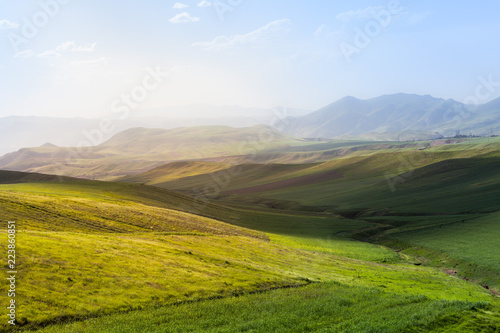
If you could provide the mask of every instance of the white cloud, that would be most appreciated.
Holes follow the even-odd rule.
[[[99,58],[90,60],[82,61],[75,61],[70,63],[70,65],[74,66],[85,67],[94,67],[108,64],[109,60],[110,59],[106,57],[103,57]]]
[[[36,55],[36,57],[41,58],[56,58],[61,57],[61,53],[58,52],[54,50],[49,50]]]
[[[96,43],[88,43],[85,45],[78,45],[73,41],[70,41],[63,43],[56,47],[56,51],[63,52],[93,52],[96,45]]]
[[[203,0],[197,4],[197,6],[202,7],[208,7],[212,5],[211,2],[204,0]]]
[[[196,22],[200,20],[198,19],[200,18],[191,16],[188,12],[185,12],[178,14],[174,17],[168,20],[172,23],[183,23]]]
[[[14,22],[11,22],[5,19],[1,19],[3,20],[0,20],[0,29],[14,29],[18,28],[19,24]]]
[[[174,4],[173,8],[176,9],[183,9],[189,7],[189,5],[182,3],[178,2]]]
[[[96,43],[88,43],[84,45],[78,45],[73,41],[69,41],[61,44],[57,46],[54,50],[50,50],[40,53],[36,53],[32,50],[26,50],[18,53],[13,57],[18,58],[30,58],[34,57],[47,59],[60,57],[66,52],[93,52],[96,45]]]
[[[193,44],[193,46],[197,46],[205,48],[205,49],[220,50],[237,47],[245,45],[257,45],[281,38],[291,30],[291,21],[288,19],[281,19],[269,23],[265,26],[251,32],[244,34],[235,35],[230,37],[224,36],[219,36],[209,42],[198,42]]]
[[[32,50],[24,50],[14,55],[14,58],[30,58],[36,56],[35,52]]]

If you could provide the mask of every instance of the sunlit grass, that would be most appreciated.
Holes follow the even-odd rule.
[[[307,281],[337,281],[350,285],[374,287],[404,295],[425,295],[431,299],[488,301],[490,296],[480,287],[449,276],[436,269],[417,267],[407,264],[395,265],[379,264],[286,247],[249,237],[234,236],[139,234],[120,235],[116,234],[102,235],[56,232],[22,232],[18,234],[19,277],[20,281],[17,297],[21,306],[18,313],[19,322],[31,324],[54,321],[60,318],[81,318],[156,305],[166,305],[178,302],[245,293],[283,286],[307,284]],[[0,292],[5,294],[5,285]]]
[[[111,315],[107,328],[98,318],[77,325],[89,325],[88,331],[138,330],[139,324],[154,332],[156,325],[168,325],[147,317],[150,313],[183,307],[198,306],[193,303],[172,308],[173,304],[210,300],[199,304],[206,307],[198,325],[195,320],[174,321],[175,327],[164,326],[166,331],[217,330],[219,323],[223,333],[235,330],[276,331],[294,328],[298,331],[319,329],[330,326],[331,315],[343,318],[334,326],[343,329],[355,325],[357,311],[366,311],[357,328],[382,329],[386,323],[398,328],[432,322],[443,307],[451,312],[472,308],[467,302],[488,302],[492,298],[484,288],[445,274],[438,268],[418,267],[400,260],[397,254],[384,247],[341,238],[340,234],[370,227],[370,222],[344,219],[334,215],[290,212],[274,213],[211,207],[213,214],[231,218],[235,226],[212,219],[174,210],[177,204],[194,204],[189,198],[166,191],[143,186],[94,182],[64,182],[8,185],[0,186],[0,207],[14,219],[19,228],[17,245],[19,281],[17,293],[19,324],[35,327],[63,320],[76,320]],[[313,281],[312,289],[293,289],[254,296],[270,298],[265,309],[271,316],[259,319],[250,293],[291,286],[305,286]],[[218,304],[234,304],[248,324],[240,322],[228,306]],[[389,307],[376,315],[393,320],[375,321],[377,304],[385,304]],[[119,325],[125,313],[136,322]],[[313,309],[324,307],[326,312],[307,310],[307,304]],[[242,298],[213,299],[245,294]],[[340,313],[336,302],[345,303]],[[405,310],[392,306],[391,302],[402,305]],[[6,295],[6,286],[1,286],[0,293]],[[274,318],[272,307],[280,308]],[[328,290],[345,296],[330,295]],[[166,318],[177,316],[165,313]],[[263,232],[271,232],[269,239]],[[239,299],[250,302],[240,304]],[[422,314],[412,318],[414,312]],[[181,312],[176,315],[189,317]]]
[[[401,259],[394,251],[384,247],[368,243],[337,237],[328,237],[324,239],[320,238],[304,237],[297,237],[270,234],[269,236],[272,242],[282,245],[305,250],[317,252],[327,253],[348,258],[377,262],[399,262]]]
[[[386,333],[413,332],[422,332],[436,320],[442,320],[448,316],[469,311],[477,312],[486,307],[486,303],[430,300],[422,296],[405,296],[384,292],[379,289],[360,287],[351,287],[335,283],[312,284],[306,287],[273,291],[255,295],[248,295],[236,298],[229,298],[133,312],[99,318],[67,325],[49,327],[40,331],[46,333],[99,332],[103,333],[150,332],[270,332],[382,332]]]
[[[500,227],[500,213],[494,213],[479,218],[467,220],[459,220],[453,223],[428,227],[409,232],[393,233],[389,235],[389,239],[394,239],[406,244],[407,249],[403,252],[421,256],[428,250],[427,256],[433,258],[433,265],[446,264],[454,263],[454,267],[464,277],[476,280],[481,284],[500,288],[500,283],[498,279],[500,275]]]

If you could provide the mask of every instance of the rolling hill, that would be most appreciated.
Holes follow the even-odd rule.
[[[441,136],[454,136],[458,130],[465,134],[472,132],[476,134],[490,134],[492,127],[495,133],[499,131],[500,116],[499,99],[474,108],[450,99],[446,100],[427,96],[404,94],[395,94],[382,96],[366,100],[362,100],[352,97],[346,97],[315,112],[299,117],[285,119],[276,124],[277,128],[288,134],[300,137],[315,137],[332,138],[344,136],[361,137],[368,139],[396,140],[400,138],[404,140],[437,138]]]
[[[21,258],[17,268],[23,283],[17,286],[16,295],[23,305],[17,311],[17,325],[34,329],[65,322],[97,317],[118,316],[134,311],[134,316],[161,309],[170,310],[198,301],[216,302],[220,298],[265,291],[278,288],[304,286],[316,282],[311,292],[318,295],[318,302],[324,305],[342,300],[355,294],[366,295],[365,300],[351,298],[352,305],[357,304],[337,325],[347,325],[357,313],[358,306],[372,313],[382,301],[388,304],[405,304],[407,320],[390,322],[391,327],[403,329],[412,325],[425,327],[438,319],[434,314],[470,316],[477,309],[487,309],[491,297],[483,288],[449,276],[433,268],[417,267],[386,248],[351,240],[331,237],[325,242],[302,244],[295,238],[279,235],[280,231],[290,228],[278,221],[293,221],[296,236],[308,231],[317,237],[364,228],[372,223],[345,220],[339,217],[304,214],[277,217],[276,213],[252,212],[210,204],[213,217],[205,217],[185,211],[197,207],[194,199],[155,187],[73,179],[55,179],[51,176],[0,171],[0,203],[3,214],[10,220],[15,220],[18,229],[16,248]],[[265,221],[268,226],[275,225],[274,234],[268,234],[235,225],[240,224],[251,226]],[[425,316],[417,320],[411,319],[412,304],[417,304]],[[90,331],[103,331],[87,321],[80,321]],[[300,292],[287,296],[281,292],[279,298],[302,297]],[[270,294],[261,294],[273,303],[279,300]],[[65,328],[55,325],[46,329],[57,332]],[[325,292],[335,296],[339,293],[346,296],[323,298]],[[330,327],[333,323],[326,321],[321,326]],[[378,325],[370,322],[369,318],[362,325]],[[182,212],[174,207],[188,207]],[[4,323],[0,330],[8,331]],[[84,331],[69,327],[69,331]]]
[[[389,150],[385,144],[380,146],[380,150],[373,149],[350,150],[348,154],[323,162],[286,164],[282,163],[245,163],[238,165],[219,164],[215,163],[187,162],[183,164],[168,164],[144,174],[125,178],[120,181],[148,184],[192,194],[205,192],[209,198],[226,197],[232,195],[239,195],[295,202],[304,206],[324,206],[339,212],[353,210],[360,212],[374,210],[441,213],[456,212],[453,202],[464,211],[471,209],[488,211],[498,208],[494,201],[498,194],[494,187],[500,180],[495,173],[499,166],[498,162],[499,140],[488,142],[488,138],[475,141],[431,146],[427,142],[414,146],[397,146]],[[422,196],[422,207],[416,200],[418,196]],[[424,151],[416,148],[423,145],[429,146]],[[208,169],[207,165],[211,165],[215,170]],[[183,170],[189,170],[187,174],[183,174]]]
[[[352,328],[371,331],[430,331],[437,327],[449,327],[452,332],[467,327],[495,328],[500,322],[497,294],[500,289],[498,202],[499,195],[500,138],[414,142],[374,142],[338,140],[301,140],[261,126],[250,128],[207,127],[169,130],[136,128],[125,131],[98,146],[86,148],[78,158],[66,159],[71,150],[50,145],[3,156],[0,162],[37,170],[63,163],[70,170],[119,181],[109,182],[16,171],[0,171],[0,209],[7,220],[15,220],[18,227],[19,274],[23,279],[17,292],[24,302],[18,313],[19,325],[45,332],[106,331],[109,322],[119,323],[121,331],[166,329],[181,331],[204,325],[202,329],[252,330],[259,331],[290,330],[289,323],[296,323],[297,331],[310,329],[348,331]],[[259,322],[248,318],[257,318],[255,302],[278,310]],[[237,324],[232,316],[233,305],[240,309],[244,324]],[[183,318],[186,312],[194,315],[183,321],[165,318]],[[153,319],[148,313],[156,313],[164,319]],[[297,318],[310,318],[303,326]],[[332,304],[342,307],[334,312]],[[295,291],[282,288],[301,287]]]
[[[146,171],[154,167],[170,161],[189,160],[220,156],[253,154],[271,149],[278,149],[294,146],[308,144],[309,142],[291,137],[267,126],[257,126],[239,129],[222,126],[210,126],[206,127],[182,128],[169,130],[138,128],[129,129],[119,133],[103,143],[96,146],[76,148],[47,146],[35,148],[24,148],[16,152],[5,155],[0,158],[0,168],[7,170],[43,173],[94,179],[109,179]]]
[[[463,251],[481,234],[499,237],[500,228],[495,227],[496,212],[500,211],[499,199],[500,140],[496,139],[477,139],[459,143],[428,146],[424,151],[409,147],[395,149],[367,150],[357,151],[345,156],[328,161],[302,164],[243,164],[230,166],[219,164],[220,169],[205,174],[192,172],[184,177],[180,171],[183,167],[173,164],[164,166],[169,172],[169,178],[164,178],[159,167],[156,173],[127,178],[131,182],[141,182],[194,195],[205,200],[213,200],[238,208],[276,211],[315,212],[326,214],[336,214],[362,221],[373,221],[379,224],[352,236],[365,240],[382,241],[385,245],[396,244],[386,239],[415,239],[415,243],[407,244],[401,248],[412,248],[426,245],[416,231],[422,232],[430,240],[433,235],[445,238],[439,240],[443,245],[441,250],[455,257],[457,253],[448,251],[454,242],[440,230],[475,230],[469,239],[462,241]],[[496,265],[478,266],[481,259],[477,256],[467,259],[447,259],[466,276],[486,285],[500,288],[500,281],[493,276],[500,274]],[[490,250],[500,253],[497,245],[485,243],[477,253]],[[269,227],[264,224],[256,224],[258,230],[269,231]],[[187,169],[196,168],[195,162],[188,162]],[[464,223],[462,229],[450,226],[456,223]],[[400,238],[397,233],[404,233],[405,238]],[[238,224],[248,227],[246,223]]]
[[[90,136],[94,144],[98,144],[118,133],[127,129],[140,127],[170,129],[176,128],[215,125],[222,125],[234,127],[247,127],[270,123],[277,114],[302,115],[310,111],[287,108],[275,108],[271,109],[251,108],[236,106],[213,106],[212,105],[192,105],[166,107],[159,109],[144,109],[137,110],[128,118],[122,120],[121,115],[110,115],[105,118],[68,118],[29,116],[11,116],[0,118],[0,156],[27,147],[37,147],[48,142],[61,146],[70,147],[78,146],[81,141],[88,141]],[[96,129],[102,129],[103,119],[110,120],[109,130],[101,131],[102,139],[92,134]],[[164,115],[178,115],[173,117]]]

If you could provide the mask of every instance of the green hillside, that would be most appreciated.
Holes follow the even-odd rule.
[[[350,287],[336,283],[322,283],[299,288],[275,290],[268,293],[242,296],[142,311],[137,311],[119,315],[114,315],[72,324],[49,327],[40,332],[64,333],[81,332],[175,332],[263,332],[391,332],[436,332],[435,328],[444,327],[446,332],[478,332],[481,328],[486,332],[495,330],[495,321],[484,322],[487,311],[481,303],[466,303],[431,300],[417,296],[402,296],[389,293],[374,288]]]
[[[215,172],[230,168],[231,164],[198,161],[188,162],[183,161],[181,162],[174,162],[160,166],[139,175],[126,176],[119,179],[120,182],[124,182],[139,183],[149,185],[156,185],[177,179]]]
[[[484,288],[449,276],[438,269],[417,266],[386,248],[343,238],[339,234],[369,227],[373,223],[350,221],[340,217],[309,213],[277,216],[273,212],[233,209],[210,204],[205,212],[206,217],[192,214],[198,207],[192,198],[150,186],[65,179],[58,181],[50,177],[42,180],[41,175],[25,175],[9,172],[0,172],[4,184],[0,186],[0,202],[2,210],[18,227],[17,243],[19,284],[16,297],[24,305],[18,309],[18,324],[25,328],[106,315],[122,316],[131,310],[130,319],[138,319],[152,311],[173,311],[172,304],[218,298],[284,287],[321,283],[312,293],[323,295],[329,290],[345,293],[344,298],[320,297],[314,306],[342,301],[355,293],[372,295],[374,301],[369,305],[360,299],[351,299],[353,307],[348,309],[340,324],[347,325],[356,315],[357,307],[375,308],[379,302],[406,304],[421,304],[422,319],[412,318],[408,309],[406,322],[390,324],[395,328],[416,325],[426,327],[442,316],[466,310],[467,315],[476,309],[488,309],[491,296]],[[263,294],[271,307],[287,297],[292,301],[307,294]],[[13,179],[38,178],[27,183],[12,184]],[[262,225],[270,228],[267,235],[247,228],[262,229]],[[216,310],[217,300],[200,304]],[[444,303],[447,310],[428,315]],[[91,331],[95,329],[86,322],[81,322]],[[289,302],[292,311],[301,311]],[[67,328],[57,327],[47,329],[57,331]],[[324,328],[333,324],[325,321]],[[183,207],[183,211],[176,210],[176,206]],[[388,309],[387,315],[396,313]],[[338,284],[324,284],[330,281]],[[4,296],[6,286],[2,286]]]
[[[306,206],[322,206],[341,213],[383,210],[387,213],[456,213],[469,211],[496,211],[497,207],[498,187],[494,186],[500,180],[497,175],[500,144],[496,142],[483,142],[484,139],[469,143],[452,144],[430,147],[423,151],[415,148],[384,149],[373,151],[360,150],[340,158],[335,158],[326,162],[302,164],[245,164],[228,167],[221,165],[219,170],[202,174],[204,168],[197,174],[191,171],[188,176],[183,177],[181,170],[189,170],[196,169],[196,164],[168,165],[161,167],[169,171],[164,173],[159,168],[147,174],[129,177],[126,181],[137,182],[144,182],[165,188],[193,193],[205,191],[209,198],[234,196],[241,203],[241,197],[258,197],[293,202]]]
[[[286,240],[279,236],[270,236],[273,240],[287,245],[317,251],[328,237],[347,236],[353,238],[380,243],[417,258],[415,262],[448,269],[461,276],[498,291],[500,287],[498,266],[493,263],[500,261],[494,240],[500,236],[496,212],[500,211],[500,175],[500,145],[497,139],[483,138],[455,143],[436,141],[422,150],[409,147],[374,151],[357,151],[343,157],[320,163],[298,164],[242,164],[207,174],[200,174],[159,183],[155,185],[189,193],[198,193],[205,189],[205,197],[241,209],[253,210],[248,216],[237,221],[238,225],[278,235],[286,235]],[[329,214],[337,214],[357,220],[356,229],[336,233],[320,223]],[[310,216],[311,228],[297,233],[297,216],[315,211],[318,216]],[[347,242],[345,251],[329,250],[339,255],[355,258],[364,250],[358,247],[351,251]],[[272,220],[259,216],[258,210],[274,214]],[[218,191],[213,192],[214,184],[219,184]],[[320,235],[311,230],[322,230]]]
[[[431,224],[427,220],[425,224],[415,218],[407,220],[404,226],[391,229],[382,239],[381,243],[395,248],[404,253],[417,257],[423,262],[433,266],[442,267],[447,267],[450,274],[457,274],[465,279],[473,281],[488,289],[494,290],[497,294],[500,289],[500,245],[498,241],[500,234],[500,214],[498,212],[479,216],[474,214],[447,217],[447,220],[435,221]]]

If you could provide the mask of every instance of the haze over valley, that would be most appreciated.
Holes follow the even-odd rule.
[[[0,332],[81,333],[152,332],[440,332],[500,332],[500,139],[499,4],[495,1],[453,4],[427,1],[333,2],[190,0],[145,2],[29,0],[0,2],[0,247],[3,252]]]

